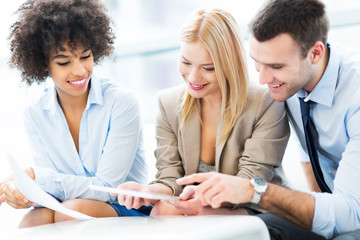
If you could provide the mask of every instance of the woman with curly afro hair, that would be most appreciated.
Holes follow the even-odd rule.
[[[55,85],[45,89],[40,98],[25,109],[24,118],[35,165],[25,170],[42,189],[56,198],[66,207],[94,217],[109,217],[135,215],[148,215],[152,208],[146,207],[136,210],[129,210],[117,203],[116,196],[90,189],[88,185],[115,187],[126,181],[145,182],[147,178],[147,168],[144,158],[141,123],[138,103],[134,95],[127,89],[116,82],[93,76],[93,67],[113,51],[114,34],[110,26],[111,21],[103,4],[96,0],[28,0],[17,10],[18,20],[11,26],[10,41],[11,53],[10,66],[19,70],[23,79],[28,85],[44,82],[49,76]],[[72,218],[46,208],[38,206],[28,200],[18,191],[11,179],[0,183],[0,204],[5,201],[14,208],[24,208],[35,206],[21,219],[20,228],[68,220]]]

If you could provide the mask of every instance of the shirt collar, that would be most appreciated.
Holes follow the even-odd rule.
[[[59,104],[58,103],[56,90],[53,84],[51,86],[46,88],[45,91],[44,96],[45,97],[41,98],[41,107],[44,109],[42,110],[47,110],[51,112],[49,113],[55,114],[57,108]]]
[[[91,104],[96,104],[103,105],[103,96],[101,87],[100,80],[93,76],[91,79],[90,84],[90,89],[86,107],[85,111],[89,108]],[[55,86],[53,86],[46,89],[45,97],[41,100],[41,105],[44,110],[48,110],[51,114],[55,114],[58,107],[60,107],[60,106],[58,102]]]
[[[305,98],[304,101],[312,100],[317,103],[330,107],[332,106],[338,77],[340,58],[338,54],[335,49],[331,49],[330,45],[328,44],[329,53],[330,55],[328,64],[322,77],[318,83],[310,94],[304,89],[299,90],[297,94],[298,97]]]
[[[86,111],[90,106],[92,104],[96,104],[103,105],[103,95],[101,86],[100,81],[102,81],[94,76],[93,76],[90,82],[90,90],[87,102],[87,105],[85,109]]]

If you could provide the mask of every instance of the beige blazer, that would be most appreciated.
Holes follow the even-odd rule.
[[[218,142],[216,146],[215,164],[217,172],[239,176],[249,179],[259,177],[279,185],[287,185],[281,164],[283,156],[288,140],[290,132],[283,102],[276,102],[271,99],[266,88],[250,86],[248,92],[247,104],[242,115],[226,140]],[[159,110],[156,119],[156,133],[157,147],[155,151],[157,172],[155,182],[161,182],[171,187],[176,195],[181,194],[182,188],[175,183],[175,179],[197,172],[200,158],[201,124],[195,110],[181,129],[181,103],[187,86],[183,85],[160,92],[158,96]],[[217,128],[217,136],[220,135],[221,128],[220,123]],[[201,107],[198,100],[199,109]]]

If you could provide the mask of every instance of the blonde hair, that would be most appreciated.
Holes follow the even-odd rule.
[[[182,27],[180,35],[181,41],[188,42],[193,42],[200,41],[208,51],[213,61],[217,79],[222,95],[222,99],[220,115],[223,126],[221,133],[218,139],[221,140],[225,139],[232,130],[244,110],[247,98],[247,88],[248,76],[246,62],[246,56],[238,25],[232,16],[226,11],[219,9],[202,9],[194,12],[187,20]],[[197,107],[197,100],[186,91],[183,99],[182,108],[182,117],[181,124],[183,125],[189,117],[194,108],[200,118],[199,110]]]

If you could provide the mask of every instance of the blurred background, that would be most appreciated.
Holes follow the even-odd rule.
[[[264,2],[264,0],[243,1],[233,0],[183,0],[179,1],[159,0],[103,0],[109,9],[109,13],[114,21],[113,27],[117,37],[115,44],[115,53],[113,58],[105,60],[95,68],[94,75],[114,79],[131,89],[137,96],[140,103],[144,127],[145,143],[150,170],[149,180],[153,179],[155,171],[153,152],[155,145],[153,122],[156,110],[156,95],[158,91],[183,83],[182,79],[177,70],[177,64],[179,52],[179,31],[187,16],[195,9],[215,7],[225,9],[233,15],[239,24],[246,47],[248,38],[248,23]],[[28,144],[22,121],[22,110],[27,101],[40,93],[45,84],[43,85],[29,87],[22,83],[19,72],[9,68],[7,63],[10,55],[8,40],[9,28],[15,20],[13,13],[25,1],[21,0],[3,1],[0,10],[0,71],[1,75],[0,84],[0,180],[11,174],[5,153],[10,150],[23,167],[30,166],[32,162]],[[324,0],[331,26],[329,37],[329,43],[341,44],[359,50],[360,30],[360,0]],[[284,159],[284,165],[288,178],[298,190],[307,191],[307,187],[298,162],[300,153],[296,141],[292,135]],[[0,229],[16,229],[19,220],[26,210],[12,210],[5,203],[0,208]],[[257,82],[257,74],[255,70],[253,61],[248,57],[250,77],[251,81]]]

